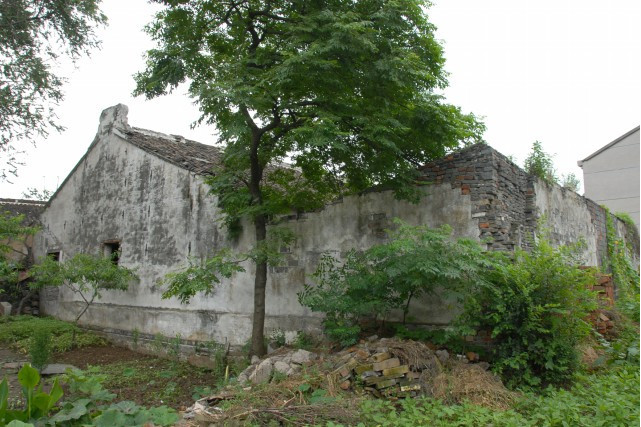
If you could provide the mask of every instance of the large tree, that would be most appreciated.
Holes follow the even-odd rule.
[[[64,80],[52,69],[62,56],[75,59],[87,52],[98,44],[94,32],[96,26],[107,21],[99,8],[100,0],[0,0],[0,155],[4,164],[0,169],[0,178],[6,178],[7,172],[15,174],[17,141],[25,140],[33,142],[35,138],[45,138],[51,128],[58,130],[63,129],[56,121],[54,108],[63,98],[62,87]]]
[[[151,98],[165,94],[189,80],[189,92],[201,108],[200,121],[215,124],[225,148],[224,163],[210,183],[231,226],[244,217],[253,220],[257,250],[252,252],[255,270],[252,354],[262,355],[267,265],[269,258],[267,224],[271,215],[285,209],[315,207],[335,195],[357,192],[373,186],[393,189],[399,197],[416,198],[416,167],[466,142],[479,140],[484,127],[472,116],[449,104],[437,92],[447,86],[443,52],[425,13],[426,2],[415,0],[200,0],[155,0],[166,6],[147,29],[159,45],[148,53],[147,68],[136,76],[138,93]],[[278,166],[285,159],[291,167]]]

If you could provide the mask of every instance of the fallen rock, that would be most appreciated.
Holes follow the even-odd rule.
[[[443,349],[444,350],[437,350],[435,353],[440,362],[443,363],[447,362],[450,356],[448,351]]]
[[[273,364],[271,359],[267,358],[258,364],[254,372],[249,376],[249,380],[254,384],[258,384],[267,382],[271,377],[273,370]]]
[[[286,373],[290,370],[290,366],[289,364],[282,361],[276,361],[273,365],[274,371],[284,374],[288,374]]]
[[[294,375],[298,373],[301,369],[300,365],[292,364],[291,364],[289,369],[286,374],[288,376]]]
[[[250,362],[252,365],[257,364],[260,362],[260,358],[258,356],[254,355],[251,358]]]
[[[68,364],[57,364],[53,363],[55,364],[50,364],[44,367],[40,372],[41,375],[56,375],[65,373],[67,369],[78,370],[78,368],[72,365]]]
[[[316,359],[317,355],[313,353],[303,349],[299,349],[291,355],[291,362],[301,365],[309,362],[315,359]]]
[[[6,370],[15,371],[19,370],[23,365],[23,364],[27,362],[10,362],[2,364],[4,365],[1,367]]]

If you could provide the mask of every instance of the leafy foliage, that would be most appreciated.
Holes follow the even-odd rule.
[[[39,330],[33,332],[32,340],[29,350],[32,364],[36,369],[40,370],[47,365],[51,356],[51,334],[44,330]]]
[[[41,289],[47,286],[64,286],[78,296],[84,303],[83,309],[77,314],[74,322],[76,324],[89,307],[96,299],[100,299],[102,291],[113,290],[127,290],[131,282],[137,278],[133,271],[125,267],[115,264],[109,257],[96,256],[88,254],[79,253],[64,262],[59,262],[49,257],[44,258],[31,270],[35,281],[30,285],[35,289]]]
[[[222,251],[214,256],[206,260],[201,264],[197,264],[195,260],[190,260],[190,265],[182,271],[169,273],[163,281],[169,286],[162,296],[165,299],[176,297],[184,304],[188,303],[193,296],[200,292],[209,295],[214,292],[216,285],[220,284],[222,278],[229,278],[236,272],[245,271],[236,261],[231,258],[231,254],[227,251]]]
[[[109,403],[115,399],[116,395],[107,391],[102,384],[106,376],[75,370],[68,370],[65,379],[68,383],[70,398],[65,400],[59,411],[49,418],[48,422],[54,425],[82,426],[86,425],[101,426],[113,426],[144,425],[148,424],[162,426],[174,425],[180,419],[174,410],[165,406],[146,408],[129,401],[123,401],[115,403]]]
[[[51,335],[51,351],[54,353],[59,353],[67,351],[72,348],[72,337],[76,328],[73,324],[52,318],[44,317],[20,316],[13,316],[9,317],[0,318],[0,342],[23,353],[28,353],[32,344],[32,337],[38,334]],[[92,333],[84,331],[78,331],[76,338],[76,347],[97,346],[105,345],[105,340]]]
[[[577,344],[590,333],[590,326],[583,320],[596,306],[595,296],[588,288],[595,283],[594,273],[580,268],[580,261],[577,256],[577,247],[564,247],[554,248],[542,237],[529,253],[517,248],[513,261],[501,254],[487,254],[496,257],[492,269],[488,270],[486,280],[476,282],[466,294],[465,311],[459,320],[465,333],[480,330],[489,331],[494,341],[494,369],[503,376],[509,385],[522,387],[564,383],[570,380],[579,365],[579,358],[576,348]]]
[[[322,257],[314,277],[316,285],[307,285],[299,295],[301,304],[326,314],[324,324],[327,334],[345,346],[355,342],[360,331],[359,320],[372,316],[377,320],[385,320],[393,310],[401,310],[405,322],[412,299],[438,292],[454,298],[465,285],[479,279],[481,270],[489,265],[485,260],[481,247],[478,243],[468,239],[451,239],[451,228],[434,229],[424,226],[413,227],[396,220],[398,230],[391,232],[389,243],[374,246],[363,252],[350,252],[342,264],[327,254]]]
[[[416,198],[417,166],[467,142],[478,141],[484,128],[473,115],[464,114],[456,107],[445,103],[437,91],[447,86],[443,52],[419,0],[374,0],[356,3],[345,1],[246,1],[230,2],[215,0],[177,2],[156,0],[166,6],[147,29],[159,46],[147,52],[147,68],[136,76],[137,85],[135,93],[153,97],[169,93],[182,82],[190,80],[189,91],[203,111],[199,121],[215,124],[225,148],[222,163],[209,183],[222,208],[228,225],[237,226],[243,217],[254,221],[257,248],[266,238],[266,223],[272,215],[296,209],[315,209],[337,195],[360,191],[378,184],[394,189],[398,197]],[[268,261],[258,256],[256,263],[252,353],[263,354],[265,292]],[[286,157],[292,164],[281,164]]]
[[[36,421],[45,417],[51,412],[57,402],[62,398],[63,391],[56,377],[49,393],[43,392],[42,384],[40,384],[40,376],[37,370],[33,368],[28,364],[24,364],[18,373],[18,380],[23,389],[25,401],[25,407],[21,410],[13,409],[15,410],[8,409],[8,402],[9,392],[8,383],[6,377],[0,384],[0,424],[4,425],[13,421],[28,422]]]
[[[38,231],[38,227],[24,226],[24,215],[13,216],[8,212],[0,212],[0,293],[5,293],[9,301],[18,300],[21,296],[21,290],[18,285],[18,270],[25,267],[19,263],[15,261],[8,255],[13,251],[12,247],[12,243],[26,239],[28,236],[33,235]]]
[[[608,266],[612,273],[617,292],[617,305],[623,313],[633,319],[639,319],[640,311],[640,281],[639,272],[632,266],[631,257],[625,241],[617,236],[614,223],[614,218],[606,207],[606,231],[608,254]],[[636,235],[633,232],[633,238],[637,238],[639,232],[633,222],[631,228]],[[627,223],[626,226],[630,227]]]
[[[532,146],[532,149],[524,161],[524,169],[529,174],[538,177],[548,183],[554,183],[558,182],[558,178],[556,176],[552,157],[543,150],[541,142],[535,141]]]
[[[581,183],[578,177],[573,173],[569,173],[568,175],[563,175],[562,178],[561,183],[562,187],[566,188],[575,192],[578,192],[580,188]]]
[[[8,173],[16,174],[16,149],[12,144],[21,140],[33,141],[37,137],[45,138],[50,127],[62,131],[62,126],[57,125],[53,109],[64,98],[61,90],[64,80],[51,70],[63,55],[73,60],[87,53],[97,45],[94,28],[106,22],[106,18],[99,9],[100,0],[68,0],[46,1],[10,0],[0,2],[0,153],[5,157],[8,169],[2,169],[0,177],[5,179]]]
[[[536,426],[620,426],[637,425],[639,421],[639,374],[638,367],[628,365],[602,373],[578,377],[577,383],[570,389],[547,388],[542,394],[527,392],[513,408],[505,411],[499,411],[471,404],[455,405],[448,406],[437,400],[427,398],[402,400],[398,408],[386,400],[364,401],[361,407],[361,425],[396,426],[400,425],[449,427],[454,426],[482,426],[491,425],[497,427]]]

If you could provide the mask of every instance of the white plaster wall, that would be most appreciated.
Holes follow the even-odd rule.
[[[214,340],[240,346],[249,339],[253,301],[253,265],[245,263],[246,271],[224,281],[212,296],[197,295],[188,305],[182,305],[177,299],[163,300],[161,279],[168,273],[186,265],[190,247],[192,257],[203,257],[222,247],[242,251],[253,245],[253,227],[248,223],[238,241],[230,241],[219,227],[215,199],[209,195],[201,177],[175,166],[126,142],[117,131],[100,133],[97,142],[63,185],[42,216],[43,230],[36,238],[36,256],[42,256],[49,251],[59,250],[63,261],[78,252],[100,253],[104,240],[121,240],[121,265],[134,269],[141,279],[125,292],[109,291],[83,316],[81,323],[87,326],[116,331],[138,331],[148,334],[179,335],[186,340]],[[270,270],[266,298],[266,329],[281,328],[287,331],[319,330],[320,316],[299,305],[297,295],[313,271],[322,252],[333,251],[339,255],[351,249],[363,249],[382,241],[382,229],[391,225],[391,218],[398,217],[412,224],[426,224],[434,227],[447,223],[453,225],[454,235],[478,238],[478,220],[472,218],[470,197],[444,184],[425,188],[425,198],[418,204],[396,201],[390,191],[348,197],[319,211],[306,214],[304,218],[284,222],[300,236],[288,253],[286,266]],[[67,290],[42,292],[42,311],[69,321],[81,310],[80,299]],[[413,304],[414,316],[429,324],[447,324],[452,316],[451,307],[438,298],[429,298]]]
[[[597,229],[592,222],[592,218],[585,199],[573,191],[561,187],[557,185],[550,185],[538,179],[534,184],[536,209],[538,217],[545,217],[544,228],[548,230],[551,241],[556,244],[573,244],[583,240],[586,245],[583,255],[585,265],[597,266],[599,262],[597,255]]]

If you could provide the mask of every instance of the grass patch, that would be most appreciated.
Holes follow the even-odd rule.
[[[524,393],[511,409],[501,411],[468,403],[456,405],[447,405],[439,400],[428,398],[403,400],[396,405],[386,401],[367,400],[361,406],[361,418],[363,425],[395,426],[399,425],[460,426],[477,426],[481,425],[504,426],[622,426],[639,425],[639,368],[633,365],[627,364],[602,372],[589,375],[578,375],[575,385],[567,390],[550,387],[540,394],[532,392]]]
[[[36,317],[24,315],[22,316],[12,316],[0,318],[0,343],[4,344],[13,349],[25,354],[29,351],[31,340],[34,335],[41,334],[49,334],[51,337],[51,351],[54,353],[60,353],[68,351],[72,348],[72,335],[74,326],[67,322],[47,317]],[[106,340],[92,333],[78,329],[76,339],[76,344],[78,348],[90,346],[101,346],[107,344]]]
[[[87,371],[105,375],[104,386],[122,399],[131,400],[141,405],[148,406],[165,405],[176,408],[190,406],[193,402],[193,396],[197,390],[201,391],[206,388],[210,390],[214,389],[219,379],[209,370],[198,368],[183,362],[141,356],[141,360],[118,362],[110,364],[90,367]]]

